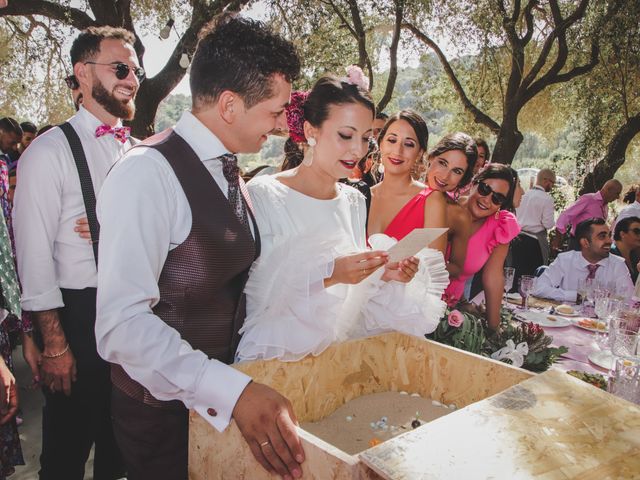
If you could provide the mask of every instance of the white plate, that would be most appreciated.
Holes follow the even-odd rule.
[[[608,329],[602,330],[594,328],[583,326],[578,323],[578,321],[574,320],[573,321],[575,326],[577,327],[588,331],[597,333],[598,332],[603,333],[607,333],[608,331]]]
[[[571,320],[555,315],[550,315],[544,312],[525,311],[516,313],[515,318],[522,321],[537,324],[543,327],[559,328],[568,326],[572,324]]]
[[[512,292],[514,293],[508,293],[505,297],[509,300],[521,302],[522,300],[522,298],[520,294],[516,292]]]
[[[573,311],[575,312],[570,314],[562,313],[556,311],[555,312],[553,315],[565,317],[576,317],[581,316],[580,313]]]
[[[589,361],[598,366],[605,369],[610,370],[612,366],[614,358],[611,351],[607,350],[603,351],[601,350],[592,351],[588,356]]]

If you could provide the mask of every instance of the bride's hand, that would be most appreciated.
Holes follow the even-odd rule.
[[[379,268],[388,262],[388,253],[385,251],[369,251],[361,253],[348,255],[337,258],[334,263],[333,274],[328,278],[324,280],[325,288],[339,283],[348,284],[357,284],[370,275]]]
[[[410,257],[398,262],[390,263],[385,266],[385,271],[382,277],[382,280],[387,281],[393,280],[404,283],[410,282],[414,277],[418,271],[419,267],[419,260],[415,257]]]

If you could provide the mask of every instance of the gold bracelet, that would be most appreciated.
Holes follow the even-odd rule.
[[[65,346],[64,350],[59,353],[51,355],[47,355],[43,352],[41,355],[42,357],[50,359],[58,358],[64,355],[69,349],[69,345],[67,342],[66,348]]]

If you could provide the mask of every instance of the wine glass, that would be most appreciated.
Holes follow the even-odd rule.
[[[505,297],[508,292],[512,289],[515,273],[515,268],[513,267],[504,267],[504,285]]]
[[[528,275],[524,275],[520,277],[519,284],[519,291],[522,297],[523,302],[522,306],[526,311],[528,308],[528,298],[532,289],[533,289],[535,278],[536,277]]]

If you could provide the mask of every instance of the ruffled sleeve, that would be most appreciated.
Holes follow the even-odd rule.
[[[418,273],[408,284],[392,281],[386,282],[381,279],[384,270],[380,269],[357,286],[354,286],[349,297],[349,303],[356,302],[360,307],[359,315],[362,319],[355,325],[363,330],[359,332],[351,332],[350,337],[370,335],[391,331],[397,331],[421,337],[434,331],[444,313],[447,304],[440,299],[449,282],[449,278],[443,255],[437,250],[426,248],[415,255],[420,260]],[[396,241],[383,233],[371,236],[369,241],[374,249],[388,250]],[[353,315],[346,304],[342,314]]]
[[[272,249],[253,264],[245,290],[247,301],[247,314],[245,322],[241,330],[242,336],[236,355],[237,361],[278,358],[283,361],[295,361],[309,354],[317,355],[338,339],[337,319],[348,292],[347,285],[335,285],[328,288],[316,288],[317,279],[330,277],[335,258],[344,254],[346,249],[337,237],[321,240],[311,236],[276,240]]]
[[[516,217],[513,213],[505,210],[500,210],[497,218],[494,216],[488,217],[487,222],[492,222],[493,234],[489,236],[487,244],[490,252],[499,245],[504,244],[508,244],[520,233],[521,229]]]

